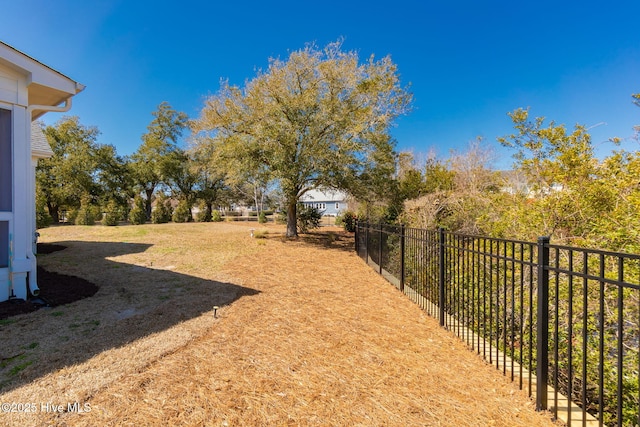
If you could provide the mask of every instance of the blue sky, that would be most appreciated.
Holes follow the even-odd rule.
[[[387,2],[327,0],[321,2],[291,1],[174,1],[0,0],[0,39],[87,86],[75,99],[71,114],[79,116],[83,124],[97,126],[102,133],[98,142],[115,145],[120,155],[135,152],[156,108],[163,100],[192,117],[198,116],[206,96],[217,91],[222,77],[239,86],[267,66],[269,57],[286,58],[290,51],[302,48],[309,41],[321,46],[344,37],[343,49],[358,51],[361,58],[390,55],[399,68],[402,82],[410,85],[414,96],[414,110],[398,120],[393,133],[400,150],[410,149],[418,153],[433,151],[441,157],[447,157],[451,149],[461,151],[479,135],[495,150],[497,168],[510,167],[512,152],[500,147],[494,140],[514,130],[507,113],[519,107],[530,107],[531,116],[544,116],[571,128],[577,123],[589,126],[598,151],[604,154],[615,148],[605,141],[612,136],[631,137],[634,125],[640,124],[640,109],[631,103],[631,94],[640,92],[640,1],[632,0],[610,2],[594,1],[416,1],[398,0]],[[62,115],[51,112],[44,116],[46,123],[54,123]],[[637,149],[637,142],[629,143],[628,149]]]

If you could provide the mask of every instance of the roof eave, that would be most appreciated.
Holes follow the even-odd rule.
[[[65,75],[33,58],[5,43],[0,41],[0,63],[5,65],[26,77],[28,90],[28,101],[29,105],[45,105],[54,107],[61,104],[71,97],[84,90],[85,86],[73,80]],[[44,111],[34,111],[32,117],[32,121],[45,113]]]

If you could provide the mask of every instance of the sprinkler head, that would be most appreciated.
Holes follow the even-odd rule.
[[[213,308],[214,312],[214,318],[217,318],[217,311],[219,308],[218,306],[214,306]]]

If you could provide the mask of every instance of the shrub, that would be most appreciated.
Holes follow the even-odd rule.
[[[221,215],[220,211],[216,210],[213,210],[211,213],[211,221],[214,222],[219,222],[223,221],[222,215]]]
[[[75,224],[76,219],[78,215],[78,210],[76,209],[69,209],[66,214],[66,222],[69,224]]]
[[[39,230],[39,228],[46,228],[52,224],[53,220],[45,208],[44,203],[37,203],[36,208],[36,226]]]
[[[355,213],[351,211],[346,211],[339,217],[341,224],[346,231],[351,232],[355,232],[356,227],[356,223],[357,217]],[[338,224],[338,218],[335,223]]]
[[[111,212],[107,211],[104,215],[101,222],[103,226],[114,226],[118,225],[119,220],[120,216],[118,212]]]
[[[77,213],[77,215],[74,221],[75,225],[94,225],[95,223],[95,218],[92,213],[90,208],[80,208]]]
[[[167,223],[171,221],[172,215],[172,209],[170,200],[164,195],[161,195],[157,197],[155,209],[152,211],[151,218],[152,223],[156,224]]]
[[[265,212],[263,211],[259,214],[258,218],[258,222],[261,224],[263,224],[267,222],[267,218]]]
[[[253,237],[257,239],[266,239],[269,232],[268,230],[257,230],[253,232]]]
[[[80,209],[77,212],[74,222],[75,225],[94,225],[96,217],[100,215],[100,211],[97,207],[90,205],[90,196],[83,196]]]
[[[302,233],[306,233],[311,229],[319,228],[322,217],[322,213],[317,209],[313,207],[309,206],[305,206],[304,204],[299,204],[297,210],[297,223],[298,231]]]
[[[183,223],[188,222],[192,220],[190,211],[186,201],[181,200],[174,211],[172,217],[173,221],[177,223]]]
[[[146,223],[147,218],[146,217],[146,211],[143,199],[139,196],[136,196],[134,200],[134,205],[129,214],[129,220],[132,224],[137,225]]]
[[[208,207],[205,203],[200,203],[199,206],[199,210],[196,215],[196,221],[199,222],[211,222],[212,220],[212,214]]]
[[[105,213],[102,219],[102,224],[105,226],[116,226],[121,218],[122,214],[120,208],[114,200],[110,200],[105,209]]]

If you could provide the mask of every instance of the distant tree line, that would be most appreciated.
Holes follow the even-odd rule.
[[[277,195],[267,183],[258,179],[236,180],[218,163],[213,155],[202,148],[180,146],[180,138],[189,126],[189,119],[185,114],[174,110],[166,101],[158,106],[137,150],[131,156],[119,156],[114,146],[96,142],[100,133],[98,127],[83,125],[77,117],[64,117],[55,124],[42,127],[54,154],[51,158],[40,160],[36,170],[38,227],[60,221],[64,212],[67,221],[79,224],[92,224],[102,220],[107,226],[129,220],[133,223],[178,221],[178,222],[194,221],[193,208],[198,205],[199,211],[195,218],[201,221],[220,220],[215,211],[220,206],[229,207],[233,204],[253,205],[260,209],[265,205],[277,203]],[[157,206],[158,214],[152,215],[152,205]]]

